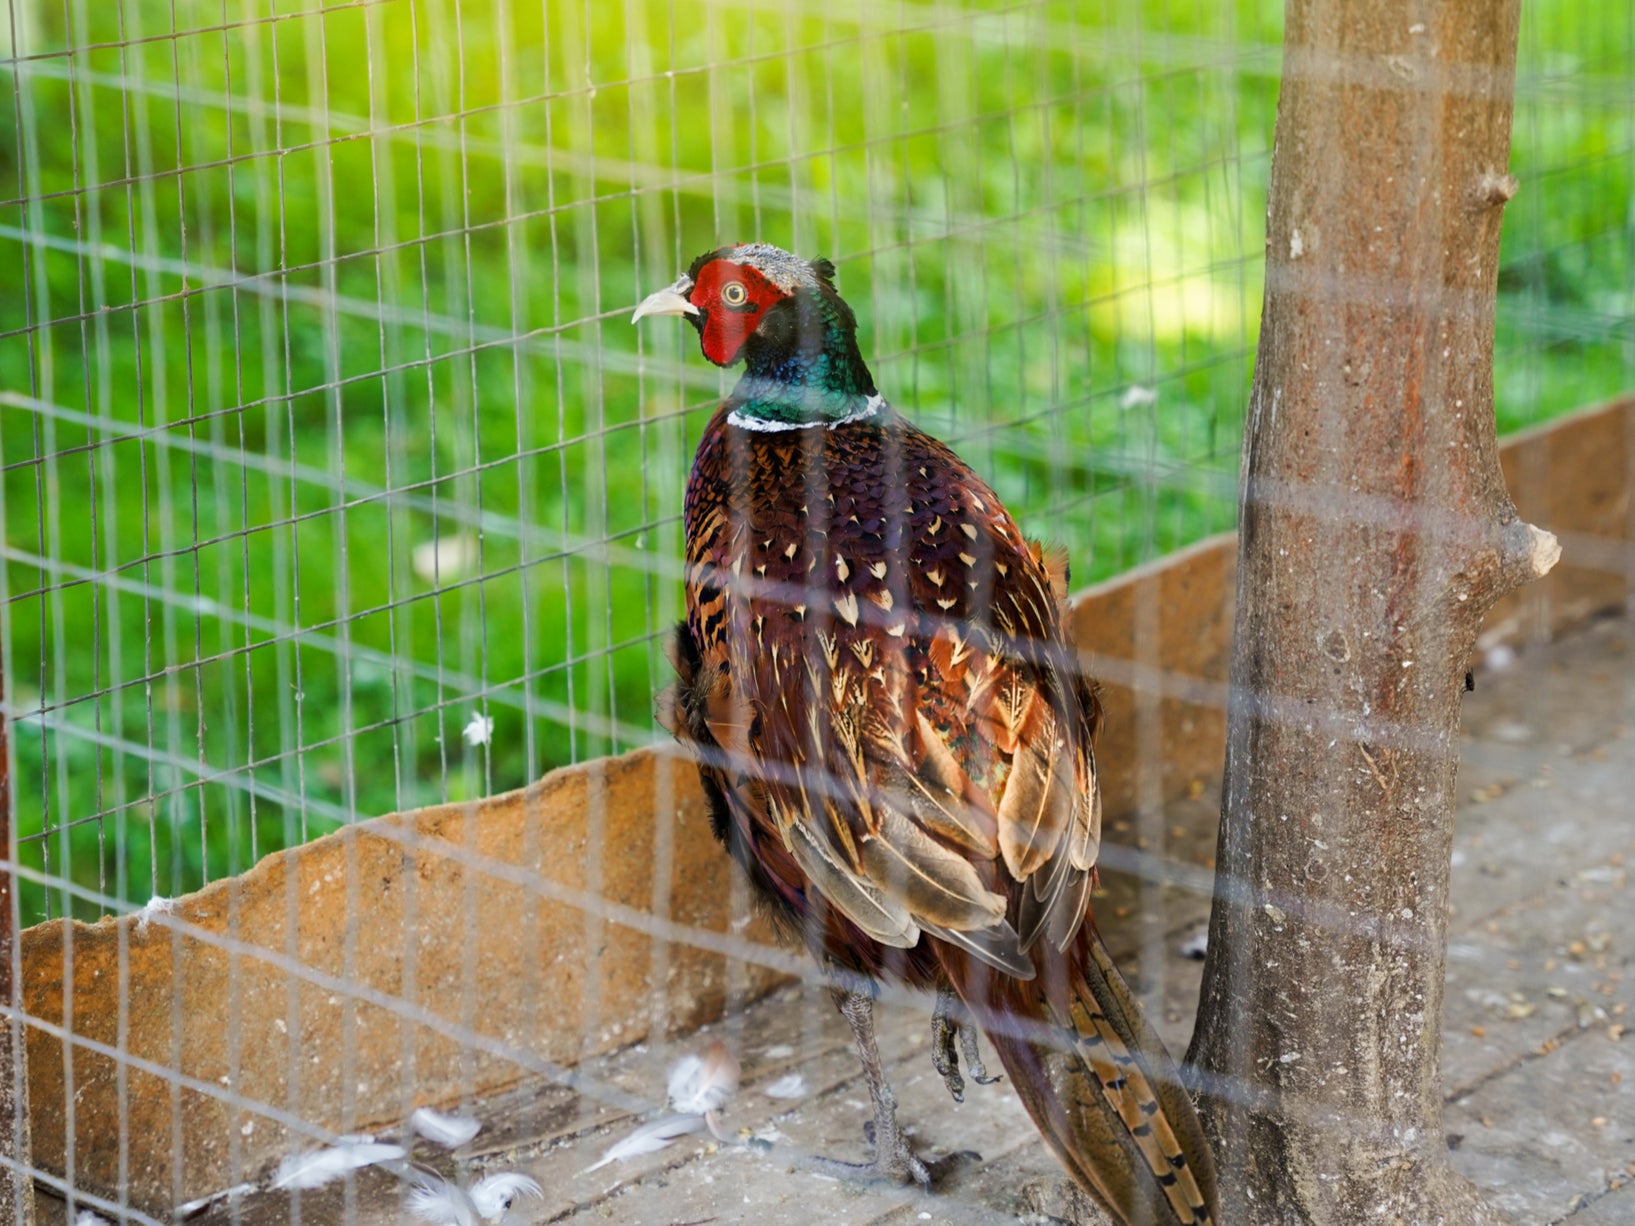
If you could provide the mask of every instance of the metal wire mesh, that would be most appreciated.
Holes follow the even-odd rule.
[[[1225,12],[1185,35],[1033,5],[987,13],[911,5],[893,13],[707,7],[699,30],[667,5],[522,13],[431,3],[296,10],[19,6],[10,253],[18,288],[8,325],[5,577],[25,864],[94,893],[27,891],[29,919],[181,892],[350,818],[516,785],[552,766],[649,741],[651,696],[668,670],[655,644],[676,615],[679,482],[718,381],[666,336],[639,337],[621,319],[628,304],[718,238],[754,235],[836,255],[847,294],[865,315],[880,384],[984,467],[1032,529],[1070,546],[1080,575],[1102,575],[1230,523],[1230,486],[1257,287],[1253,234],[1277,62],[1266,30]],[[463,744],[461,730],[494,719],[486,744]],[[1147,139],[1152,109],[1182,121]]]
[[[655,742],[651,697],[669,677],[662,641],[680,612],[680,498],[693,443],[722,386],[679,333],[627,327],[629,307],[716,243],[755,237],[835,261],[880,387],[917,422],[953,443],[1038,536],[1067,545],[1077,581],[1100,578],[1232,525],[1236,465],[1262,285],[1261,229],[1280,54],[1278,4],[890,3],[454,0],[7,0],[0,36],[7,113],[0,121],[0,609],[21,921],[100,916],[187,892],[355,819],[513,788],[559,765]],[[1524,185],[1507,221],[1499,332],[1499,420],[1511,429],[1628,388],[1635,372],[1635,8],[1551,0],[1526,6],[1513,167]]]

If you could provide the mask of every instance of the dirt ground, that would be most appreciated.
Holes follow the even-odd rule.
[[[1550,646],[1488,657],[1466,702],[1443,1057],[1451,1160],[1518,1222],[1599,1226],[1635,1222],[1635,1038],[1628,1034],[1632,989],[1635,754],[1635,625],[1608,618]],[[820,985],[800,984],[781,990],[705,1032],[665,1046],[637,1047],[584,1067],[583,1076],[661,1108],[669,1066],[719,1037],[742,1060],[742,1085],[724,1110],[726,1144],[693,1135],[634,1160],[588,1169],[640,1119],[559,1086],[535,1085],[465,1108],[485,1129],[456,1155],[469,1177],[516,1170],[537,1179],[545,1195],[518,1200],[505,1219],[512,1222],[743,1223],[1092,1222],[1098,1219],[1066,1183],[1006,1084],[967,1087],[964,1105],[954,1105],[931,1065],[927,1000],[887,999],[879,1009],[881,1047],[903,1119],[928,1157],[968,1152],[931,1195],[903,1188],[855,1187],[797,1167],[808,1153],[862,1159],[867,1102],[846,1028]],[[1121,962],[1140,984],[1173,1051],[1185,1049],[1202,968],[1195,948],[1206,914],[1218,781],[1203,780],[1192,799],[1111,833],[1124,849],[1107,855],[1137,873],[1110,873],[1095,908]],[[412,1222],[402,1182],[374,1169],[294,1203],[265,1195],[208,1213],[209,1221]],[[440,1155],[433,1163],[451,1174],[456,1164]]]

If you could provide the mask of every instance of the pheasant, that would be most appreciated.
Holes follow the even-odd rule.
[[[1100,714],[1094,688],[1077,670],[1062,622],[1065,568],[1023,535],[994,492],[952,450],[913,426],[882,398],[858,349],[855,316],[836,290],[834,265],[759,243],[719,248],[698,258],[681,278],[643,300],[633,316],[684,315],[696,328],[707,360],[746,371],[704,430],[685,492],[686,616],[673,641],[677,680],[664,719],[699,764],[715,835],[733,855],[782,934],[818,957],[856,1040],[873,1106],[874,1161],[833,1166],[930,1185],[929,1171],[901,1130],[873,1037],[873,989],[881,980],[937,993],[932,1056],[956,1100],[963,1092],[953,1038],[959,1036],[971,1074],[985,1081],[969,1022],[984,1031],[1043,1137],[1077,1181],[1123,1223],[1205,1223],[1217,1220],[1214,1160],[1176,1068],[1112,963],[1089,914],[1101,815],[1091,740]]]

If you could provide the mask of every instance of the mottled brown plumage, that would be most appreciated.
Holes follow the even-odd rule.
[[[950,982],[985,1029],[1044,1136],[1074,1176],[1125,1221],[1210,1222],[1214,1176],[1207,1145],[1174,1068],[1086,921],[1101,831],[1092,741],[1099,712],[1092,687],[1076,671],[1060,613],[1066,567],[1024,538],[997,496],[952,452],[884,404],[856,351],[851,315],[832,288],[832,270],[768,248],[734,248],[704,256],[678,284],[648,300],[693,316],[711,360],[746,359],[748,375],[704,431],[685,496],[687,622],[678,630],[672,729],[696,753],[722,838],[782,927],[827,965],[855,975],[930,989]],[[888,1089],[871,1079],[880,1126],[895,1129]],[[902,1172],[924,1174],[894,1131]]]

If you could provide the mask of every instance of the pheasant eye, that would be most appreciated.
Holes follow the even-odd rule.
[[[721,299],[727,306],[735,307],[743,305],[748,299],[747,289],[741,282],[733,281],[725,284],[721,290]]]

